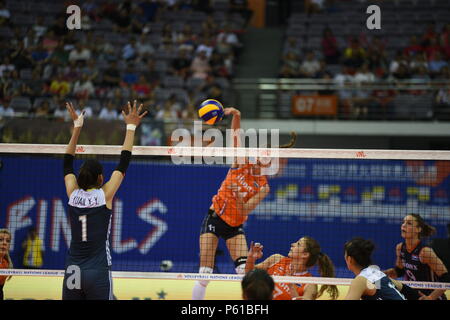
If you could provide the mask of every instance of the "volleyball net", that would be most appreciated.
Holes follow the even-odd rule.
[[[260,242],[264,247],[264,259],[276,253],[287,256],[292,243],[304,236],[310,236],[320,243],[322,251],[330,257],[336,268],[336,278],[321,278],[316,267],[312,268],[313,278],[301,277],[301,283],[348,285],[354,276],[347,268],[344,258],[344,243],[355,237],[370,238],[376,245],[372,261],[383,269],[394,267],[396,258],[395,246],[402,241],[400,230],[403,219],[407,214],[419,214],[438,232],[424,241],[447,237],[447,225],[450,221],[450,151],[363,150],[249,148],[152,147],[134,146],[132,159],[124,180],[113,202],[110,241],[113,276],[123,278],[240,281],[243,276],[235,274],[234,265],[224,241],[220,240],[215,255],[214,274],[199,274],[199,245],[200,227],[211,205],[211,200],[222,184],[230,167],[229,157],[243,156],[258,159],[269,159],[278,165],[277,170],[267,176],[270,192],[250,215],[244,226],[247,242]],[[71,236],[62,166],[65,145],[0,144],[0,228],[7,228],[12,236],[10,255],[16,269],[0,271],[0,275],[62,276]],[[121,146],[79,145],[74,166],[76,173],[84,160],[94,157],[102,163],[105,179],[109,178],[118,163]],[[34,270],[26,269],[26,236],[33,226],[42,242],[43,260]],[[411,282],[413,288],[450,288],[449,284],[439,283]],[[274,277],[277,282],[300,282],[298,277]]]

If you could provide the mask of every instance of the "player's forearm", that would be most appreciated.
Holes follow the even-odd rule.
[[[256,259],[250,256],[247,256],[247,259],[245,267],[245,271],[246,273],[254,269],[255,267],[255,265]]]
[[[131,153],[133,146],[134,142],[135,130],[131,130],[127,128],[125,138],[123,145],[122,150],[130,151]]]
[[[243,205],[243,212],[247,215],[251,213],[258,205],[267,195],[269,193],[269,189],[268,186],[265,186],[254,196],[245,203]]]
[[[432,291],[430,295],[429,296],[432,300],[436,300],[437,299],[441,296],[447,291],[445,290],[439,289],[435,289],[437,290]]]
[[[70,141],[66,148],[66,154],[70,154],[74,156],[79,137],[81,132],[81,127],[74,127]]]

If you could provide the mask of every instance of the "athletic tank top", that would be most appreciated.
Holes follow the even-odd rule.
[[[387,277],[385,273],[381,272],[378,266],[372,265],[362,270],[359,276],[366,278],[370,282],[376,286],[376,292],[373,296],[365,295],[360,298],[363,300],[406,300],[404,296],[399,292],[392,281]]]
[[[290,267],[292,259],[287,257],[284,257],[274,264],[267,270],[270,275],[279,276],[285,276]],[[289,284],[285,283],[279,283],[275,283],[275,288],[273,294],[273,300],[293,300],[290,293]],[[296,283],[296,289],[299,296],[303,296],[305,285]],[[294,273],[293,276],[302,277],[310,277],[313,275],[307,271],[302,273]]]
[[[267,184],[267,178],[264,176],[251,175],[251,170],[252,164],[237,168],[233,168],[229,169],[228,173],[217,194],[213,197],[213,201],[214,210],[218,216],[230,226],[235,227],[242,225],[247,219],[246,215],[242,214],[242,210],[238,207],[236,197],[238,196],[229,187],[234,184],[238,186],[240,195],[245,203],[251,198],[256,195],[263,186]]]
[[[69,199],[68,208],[72,237],[67,259],[67,265],[74,264],[86,269],[90,269],[100,267],[107,267],[111,265],[111,260],[109,239],[112,211],[106,207],[106,202],[105,195],[102,189],[90,189],[86,191],[80,189],[73,191]]]
[[[402,246],[400,252],[400,257],[405,271],[404,280],[408,281],[437,282],[437,277],[428,265],[421,262],[419,257],[421,250],[425,247],[429,247],[420,242],[410,253],[406,248],[406,244],[402,242]],[[428,295],[434,290],[428,289],[420,289],[421,292],[426,295]],[[441,295],[441,299],[446,299],[445,294]]]

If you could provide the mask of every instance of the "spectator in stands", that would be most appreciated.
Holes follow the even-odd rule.
[[[50,55],[46,49],[43,46],[42,42],[39,42],[37,46],[33,48],[31,52],[31,56],[33,60],[33,62],[38,64],[42,64],[46,63]]]
[[[448,66],[448,63],[443,59],[441,54],[440,52],[436,52],[436,53],[430,60],[428,64],[428,69],[430,72],[432,77],[435,77],[439,75],[444,67]]]
[[[111,99],[109,99],[106,104],[101,110],[99,114],[99,119],[108,120],[116,120],[119,118],[118,113],[117,109],[116,111],[116,106],[113,100]]]
[[[239,56],[243,46],[238,37],[234,32],[232,32],[230,27],[227,23],[227,25],[225,25],[223,30],[218,34],[216,38],[217,42],[224,43],[230,46],[233,52],[237,57]]]
[[[304,11],[309,15],[321,12],[324,8],[325,4],[325,0],[304,0]]]
[[[27,81],[27,84],[31,91],[31,96],[34,97],[42,96],[46,94],[46,86],[45,82],[41,77],[39,69],[34,69],[32,72],[31,79]]]
[[[140,75],[139,77],[139,81],[137,83],[133,84],[132,88],[133,92],[137,95],[138,99],[142,100],[143,99],[148,99],[152,91],[152,87],[144,75]]]
[[[118,58],[118,54],[116,54],[116,50],[109,40],[105,39],[106,38],[102,35],[97,35],[97,37],[95,40],[94,54],[98,60],[111,61],[115,60]]]
[[[442,48],[439,43],[437,37],[433,37],[435,38],[430,38],[429,42],[430,44],[429,45],[425,47],[425,51],[428,61],[430,61],[434,58],[436,54],[441,52],[442,50]]]
[[[136,83],[138,82],[138,74],[131,63],[129,63],[126,68],[122,77],[122,81],[126,84],[131,86]]]
[[[297,38],[293,37],[289,37],[285,46],[283,49],[283,56],[286,56],[287,54],[292,52],[293,53],[297,56],[295,57],[301,58],[301,47],[299,42]]]
[[[3,59],[2,63],[0,66],[0,77],[1,79],[4,75],[4,73],[8,73],[16,69],[14,65],[11,62],[10,57],[6,56]]]
[[[23,42],[24,48],[26,48],[28,49],[33,47],[36,46],[40,39],[36,36],[34,30],[31,28],[29,28],[23,38]]]
[[[155,119],[158,120],[173,121],[177,121],[178,119],[178,113],[179,109],[178,108],[179,104],[177,104],[175,95],[171,95],[164,104],[163,108],[157,112]]]
[[[183,48],[187,49],[188,51],[193,52],[195,48],[197,41],[197,36],[193,33],[192,28],[189,24],[185,24],[183,28],[181,33],[178,36],[177,41],[179,50]]]
[[[450,85],[449,83],[446,87],[442,87],[438,92],[435,97],[435,102],[434,113],[437,118],[441,120],[450,120]]]
[[[91,105],[90,105],[88,100],[83,98],[78,100],[79,109],[83,111],[84,111],[84,116],[85,118],[89,118],[93,117],[94,113],[94,112]]]
[[[24,69],[31,69],[35,66],[31,55],[29,50],[25,48],[24,44],[21,42],[19,42],[15,49],[12,52],[10,56],[11,60],[11,62],[16,68],[16,69],[20,71]]]
[[[67,121],[70,119],[70,115],[62,100],[61,101],[58,97],[54,97],[56,107],[55,108],[53,115],[55,118],[59,118],[65,120],[63,121]]]
[[[211,68],[205,51],[201,51],[197,53],[190,66],[190,70],[192,74],[192,77],[195,78],[206,79],[210,72],[211,72]]]
[[[75,61],[69,61],[69,62],[68,66],[64,68],[64,76],[66,80],[72,84],[74,82],[79,78],[81,73],[80,70],[80,69]]]
[[[126,45],[125,44],[122,50],[122,58],[127,61],[134,60],[137,56],[136,40],[135,40],[133,36]]]
[[[303,62],[300,66],[300,76],[306,78],[315,78],[318,72],[320,71],[321,67],[320,63],[315,56],[315,55],[313,51],[309,51],[306,56],[305,60]]]
[[[48,54],[52,54],[54,50],[55,50],[59,43],[58,39],[55,36],[53,31],[52,30],[48,30],[43,37],[42,42],[43,47],[50,53]]]
[[[184,79],[186,78],[191,64],[191,61],[188,55],[188,50],[184,48],[183,48],[179,50],[178,55],[175,59],[172,60],[171,69],[172,74],[182,77]]]
[[[443,28],[442,35],[441,33],[440,40],[440,44],[442,48],[444,56],[447,60],[450,59],[450,23],[447,23]]]
[[[364,63],[366,56],[366,52],[362,47],[359,40],[357,38],[353,38],[350,43],[350,46],[346,48],[344,52],[343,63],[348,66],[356,69],[360,67]]]
[[[253,11],[249,9],[247,0],[229,0],[229,12],[230,14],[237,13],[241,15],[244,20],[246,26],[249,22],[253,15]]]
[[[367,64],[364,64],[356,73],[353,79],[354,83],[359,89],[355,91],[353,99],[353,111],[356,117],[361,118],[365,118],[368,116],[371,99],[371,90],[364,88],[371,85],[376,81],[375,76],[369,69]]]
[[[369,118],[374,119],[389,119],[391,114],[394,112],[394,105],[393,101],[396,95],[395,90],[391,89],[377,89],[372,91],[371,100],[369,104]]]
[[[117,87],[120,85],[121,79],[120,73],[117,67],[117,61],[113,60],[110,64],[109,66],[103,73],[102,85],[108,87],[108,88]]]
[[[60,15],[55,22],[48,30],[49,30],[53,31],[56,37],[61,38],[67,36],[69,32],[69,29],[67,28],[66,21],[66,15]]]
[[[6,6],[4,2],[5,1],[0,1],[0,26],[10,26],[11,24],[10,17],[11,19],[11,14],[9,10]]]
[[[293,77],[297,77],[300,76],[300,63],[297,56],[292,52],[288,52],[290,53],[287,53],[282,62],[283,66],[282,67],[282,71],[284,68],[284,72],[286,72],[286,74],[290,73]]]
[[[398,51],[397,52],[395,58],[392,60],[389,66],[389,72],[390,74],[394,74],[398,72],[398,69],[402,66],[406,68],[407,71],[409,67],[409,57],[406,55],[400,50]]]
[[[197,47],[195,52],[196,54],[202,51],[204,51],[206,55],[207,59],[211,59],[210,58],[214,49],[214,44],[213,39],[208,37],[204,37]]]
[[[230,72],[225,64],[225,61],[223,57],[218,53],[214,51],[213,52],[210,61],[210,63],[212,71],[212,75],[216,77],[222,77],[227,78],[231,76]]]
[[[131,21],[131,17],[127,11],[126,9],[121,9],[118,13],[113,15],[112,20],[115,25],[115,31],[121,33],[125,34],[131,32],[131,28],[132,26]]]
[[[141,34],[138,41],[136,42],[135,47],[138,56],[140,60],[146,59],[150,59],[153,54],[155,53],[155,49],[150,42],[148,38],[145,34]]]
[[[91,81],[93,82],[94,86],[97,84],[97,80],[99,72],[99,68],[97,64],[95,59],[89,59],[86,64],[86,65],[80,68],[80,73],[81,75],[86,74]]]
[[[412,56],[411,61],[409,64],[409,70],[413,73],[417,73],[419,69],[420,68],[424,68],[427,70],[428,70],[429,64],[426,59],[425,54],[421,53],[419,53],[417,54]]]
[[[340,53],[338,46],[337,41],[331,29],[327,27],[328,28],[325,28],[323,33],[321,45],[322,45],[322,52],[324,57],[327,64],[337,64],[339,63]]]
[[[3,117],[13,117],[15,114],[14,110],[11,108],[9,104],[4,105],[4,104],[0,102],[0,118]]]
[[[59,72],[56,77],[52,80],[50,84],[49,91],[52,94],[57,95],[61,95],[65,96],[70,93],[71,89],[71,86],[69,82],[64,78],[64,74],[61,72]]]
[[[82,73],[81,75],[74,84],[73,90],[73,94],[79,99],[80,98],[86,98],[86,99],[94,95],[95,93],[95,88],[87,73]]]
[[[223,90],[221,86],[216,82],[214,77],[212,76],[208,76],[203,86],[201,87],[200,92],[204,93],[208,98],[214,99],[219,101],[223,101]]]
[[[35,114],[38,117],[47,117],[53,114],[53,110],[51,110],[50,104],[48,100],[43,100],[36,109]]]
[[[353,85],[354,77],[351,73],[351,69],[347,66],[343,65],[340,71],[336,74],[334,78],[334,83],[340,88],[338,89],[339,105],[340,110],[339,114],[348,117],[353,114],[353,105],[354,91],[350,89]]]
[[[76,44],[74,49],[70,51],[69,56],[69,61],[80,62],[85,62],[90,59],[91,59],[91,51],[85,46],[80,42],[76,43]]]
[[[202,30],[208,30],[212,33],[210,34],[216,34],[217,32],[219,27],[214,18],[212,14],[208,14],[206,18],[202,23]]]
[[[436,23],[433,21],[429,23],[428,24],[424,33],[421,40],[421,44],[423,47],[427,47],[431,45],[431,43],[432,39],[436,39],[437,35],[436,30]]]
[[[36,17],[36,21],[34,25],[33,24],[32,29],[34,32],[36,37],[39,38],[43,37],[44,34],[46,34],[48,28],[45,24],[44,21],[44,17],[41,15],[40,15]]]
[[[409,45],[405,48],[403,52],[408,56],[414,56],[423,52],[424,49],[422,45],[420,44],[416,35],[412,35],[414,36],[411,36]]]

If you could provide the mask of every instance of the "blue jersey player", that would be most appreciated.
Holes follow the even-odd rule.
[[[432,248],[424,244],[423,239],[435,233],[435,228],[427,224],[419,214],[410,214],[405,216],[401,228],[401,236],[406,241],[399,243],[396,247],[396,266],[384,272],[392,278],[403,277],[404,280],[409,281],[440,282],[450,282],[447,268],[436,254]],[[441,289],[431,290],[421,289],[417,291],[417,298],[423,300],[446,300],[445,290]]]
[[[109,236],[111,224],[112,205],[113,199],[123,180],[131,158],[135,130],[148,111],[141,113],[142,105],[137,108],[135,100],[133,106],[129,103],[127,112],[122,112],[126,126],[126,134],[120,158],[120,162],[112,174],[108,182],[104,183],[103,169],[101,164],[96,160],[87,160],[83,164],[77,177],[73,170],[73,161],[77,143],[83,124],[83,113],[78,116],[71,102],[66,104],[67,109],[74,123],[74,129],[64,157],[64,178],[66,190],[69,199],[68,208],[72,237],[66,260],[62,297],[63,300],[111,300],[113,296],[111,272],[111,257],[109,245]]]
[[[382,272],[378,266],[372,264],[371,255],[374,249],[374,245],[371,241],[360,238],[354,238],[346,243],[344,247],[344,256],[348,269],[354,273],[356,277],[352,281],[346,296],[344,300],[406,300],[405,294],[412,290],[412,289],[398,281],[390,279],[386,274]]]

